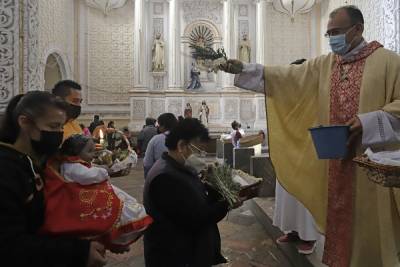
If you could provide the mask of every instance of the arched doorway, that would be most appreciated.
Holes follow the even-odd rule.
[[[54,53],[49,55],[46,61],[45,69],[44,74],[44,87],[46,91],[51,91],[51,90],[57,82],[58,82],[63,79],[63,77],[60,64],[59,63],[59,56]]]

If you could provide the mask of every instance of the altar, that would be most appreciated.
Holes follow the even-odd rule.
[[[234,120],[240,120],[243,128],[246,128],[250,130],[265,129],[265,111],[264,98],[262,95],[240,90],[217,90],[213,91],[205,90],[191,91],[183,90],[145,91],[139,92],[137,91],[131,92],[130,104],[131,110],[131,119],[130,128],[136,130],[142,126],[145,117],[151,117],[155,118],[165,112],[170,112],[178,116],[184,116],[184,109],[187,103],[191,105],[194,118],[199,118],[202,100],[206,102],[209,109],[209,119],[208,128],[213,132],[217,131],[222,132],[230,131],[230,123]]]
[[[260,15],[260,10],[264,8],[266,3],[262,1],[258,2],[249,1],[235,2],[231,0],[219,1],[187,1],[171,0],[166,2],[135,0],[135,15],[134,32],[143,33],[134,35],[134,66],[142,66],[134,69],[134,87],[129,91],[130,101],[130,128],[135,131],[141,128],[146,117],[157,118],[161,113],[170,112],[178,116],[184,116],[184,108],[188,102],[192,106],[193,117],[199,118],[201,104],[204,100],[209,108],[209,121],[208,126],[211,131],[228,131],[233,120],[241,121],[243,127],[256,131],[266,127],[264,95],[239,89],[233,85],[234,76],[222,72],[214,73],[208,69],[205,63],[192,57],[191,44],[216,49],[223,48],[229,58],[240,58],[241,52],[241,45],[245,39],[248,61],[262,63],[265,56],[263,40],[265,21]],[[154,64],[155,60],[165,61],[165,67],[155,69]],[[164,50],[154,46],[163,43]],[[191,83],[194,75],[197,83]]]

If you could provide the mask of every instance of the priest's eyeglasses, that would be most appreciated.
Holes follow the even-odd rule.
[[[328,38],[332,36],[336,36],[337,35],[345,33],[343,34],[345,34],[357,24],[353,24],[347,27],[341,28],[334,28],[328,31],[323,35],[327,38]]]

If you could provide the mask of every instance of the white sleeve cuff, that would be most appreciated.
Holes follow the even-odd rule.
[[[264,93],[264,66],[260,64],[250,64],[244,63],[242,73],[235,75],[234,85],[240,88],[257,92],[262,93]]]
[[[389,113],[379,110],[381,111],[376,111],[362,114],[358,115],[362,125],[363,130],[362,139],[362,145],[366,147],[374,147],[396,143],[400,141],[400,120]]]
[[[260,67],[260,65],[263,69],[263,66],[262,65],[258,64],[248,63],[243,63],[243,69],[242,71],[243,73],[256,72],[258,67],[259,69]]]

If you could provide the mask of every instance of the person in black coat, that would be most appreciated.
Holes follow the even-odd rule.
[[[206,267],[227,262],[221,254],[221,242],[217,223],[225,217],[228,211],[228,203],[221,200],[217,192],[205,186],[201,181],[195,169],[189,166],[194,156],[191,143],[200,140],[205,141],[209,138],[207,129],[196,119],[184,119],[167,135],[166,144],[168,150],[155,164],[149,172],[145,182],[144,195],[144,204],[147,212],[155,221],[144,234],[144,248],[146,267]]]
[[[32,91],[24,95],[18,95],[11,100],[7,108],[0,131],[0,258],[2,266],[23,267],[29,266],[36,267],[97,267],[105,265],[104,252],[104,247],[97,242],[92,242],[71,237],[55,237],[39,235],[38,231],[44,222],[44,197],[43,188],[44,182],[40,174],[45,158],[57,152],[63,138],[63,128],[66,118],[66,104],[50,93],[38,91]]]

